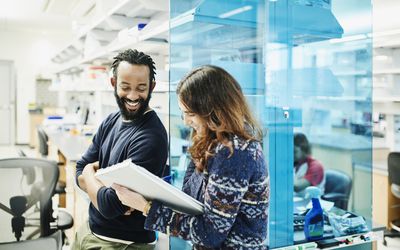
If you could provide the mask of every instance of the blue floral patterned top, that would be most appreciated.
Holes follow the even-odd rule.
[[[145,229],[158,231],[192,241],[195,249],[267,249],[267,233],[269,198],[269,178],[268,171],[260,143],[255,141],[245,141],[234,135],[232,139],[234,152],[230,157],[230,149],[220,143],[216,148],[214,157],[208,159],[207,170],[202,173],[196,171],[193,162],[189,165],[184,180],[183,191],[195,198],[204,204],[204,214],[194,216],[178,213],[159,202],[154,201],[145,222]]]

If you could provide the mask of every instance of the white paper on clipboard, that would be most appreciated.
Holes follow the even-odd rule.
[[[187,194],[161,179],[161,178],[151,173],[146,169],[135,164],[129,159],[122,162],[106,168],[98,170],[95,175],[105,186],[110,186],[114,183],[124,186],[141,194],[147,199],[160,201],[172,209],[180,212],[193,215],[202,214],[204,210],[203,208],[203,204]]]

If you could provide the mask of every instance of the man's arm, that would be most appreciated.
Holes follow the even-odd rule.
[[[132,161],[134,163],[146,169],[152,173],[156,175],[161,175],[163,169],[166,163],[168,155],[168,143],[166,133],[163,133],[163,131],[153,131],[155,130],[144,133],[137,137],[135,143],[132,144],[128,151],[128,156]]]
[[[77,178],[77,183],[81,190],[82,190],[87,193],[86,186],[86,184],[83,176],[81,175],[80,174]]]
[[[78,178],[79,183],[81,188],[86,192],[87,192],[90,199],[93,204],[97,210],[99,210],[97,200],[97,194],[100,188],[102,188],[104,185],[94,176],[96,171],[99,169],[99,162],[95,162],[90,164],[86,165],[82,173]]]
[[[81,176],[83,172],[85,167],[89,164],[95,163],[96,161],[98,166],[98,157],[99,147],[95,141],[95,137],[92,143],[84,154],[81,159],[77,161],[76,166],[76,180],[78,185],[82,190],[86,191],[86,189],[84,181],[83,181]]]
[[[306,179],[304,178],[297,178],[299,179],[294,179],[294,190],[295,192],[299,192],[303,190],[312,184]]]
[[[81,176],[84,169],[87,165],[99,161],[99,153],[103,136],[106,131],[105,130],[106,124],[108,120],[109,120],[111,115],[105,119],[100,125],[97,131],[92,140],[92,142],[88,149],[86,151],[81,158],[81,159],[76,162],[76,182],[79,187],[83,190],[86,191],[86,185],[84,180]]]
[[[87,190],[85,178],[83,175],[83,170],[81,175],[77,176],[79,177],[77,178],[79,187],[84,191],[87,192]],[[90,165],[94,165],[93,166],[89,166],[90,168],[94,168],[96,172],[99,168],[99,162],[97,161],[98,162],[91,163],[86,166]],[[85,167],[84,170],[86,167],[85,165]]]
[[[106,217],[111,218],[115,217],[119,215],[129,215],[135,210],[125,206],[118,200],[117,205],[113,200],[112,196],[114,196],[115,191],[111,188],[107,188],[104,184],[95,177],[95,173],[100,168],[98,162],[93,162],[95,163],[88,164],[84,169],[82,173],[78,178],[79,184],[81,188],[88,194],[89,198],[93,205],[102,215]],[[101,207],[99,204],[98,196],[101,200],[106,193],[107,198],[103,199]],[[99,192],[101,190],[102,195],[99,196]]]

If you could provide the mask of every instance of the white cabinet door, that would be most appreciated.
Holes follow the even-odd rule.
[[[10,61],[0,61],[0,85],[1,89],[0,94],[0,145],[9,145],[14,143],[15,133],[14,134],[15,118],[14,108],[15,98],[15,91],[13,71],[13,63]]]

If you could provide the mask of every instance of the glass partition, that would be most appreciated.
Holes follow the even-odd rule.
[[[270,246],[275,247],[306,242],[301,221],[309,208],[309,199],[305,190],[292,191],[301,188],[301,179],[306,179],[308,184],[318,186],[325,194],[322,198],[334,202],[335,207],[363,216],[369,223],[371,218],[372,190],[372,128],[371,124],[372,112],[372,90],[371,1],[283,1],[270,1],[266,10],[268,26],[266,49],[266,116],[269,132],[269,143],[271,182],[273,186],[270,213]],[[335,232],[329,224],[328,215],[329,206],[333,203],[322,204],[326,210],[324,237],[331,237]],[[315,170],[316,160],[322,165],[324,174]],[[343,201],[334,196],[333,192],[341,192]],[[295,154],[295,149],[303,153],[303,159]],[[307,140],[300,140],[300,135],[304,135]],[[332,209],[333,214],[342,212]]]
[[[259,108],[256,112],[262,122],[264,98],[263,42],[265,36],[264,17],[264,8],[263,1],[250,0],[246,1],[230,1],[210,0],[208,1],[171,1],[170,62],[170,94],[171,98],[170,107],[171,158],[170,160],[172,169],[175,174],[175,185],[180,186],[185,169],[188,162],[185,154],[188,144],[189,128],[184,126],[178,106],[175,92],[177,83],[184,75],[197,66],[208,64],[220,66],[232,74],[239,82],[252,107]]]
[[[171,12],[170,35],[170,138],[171,143],[170,158],[171,168],[174,175],[174,184],[179,187],[182,185],[182,179],[189,160],[186,151],[189,141],[190,130],[184,126],[178,106],[175,92],[176,86],[180,79],[194,67],[206,64],[211,64],[224,68],[238,80],[259,121],[263,121],[265,83],[264,58],[265,20],[264,1],[252,0],[237,1],[225,0],[212,0],[202,1],[195,0],[191,1],[170,1]],[[176,238],[171,237],[171,249],[185,249],[184,243]],[[186,244],[187,250],[192,248]]]
[[[350,181],[350,185],[334,182],[344,190],[344,201],[333,200],[336,207],[342,210],[327,210],[336,212],[349,211],[356,215],[361,215],[369,222],[371,218],[372,190],[371,162],[372,158],[372,136],[371,121],[372,117],[371,38],[371,2],[367,0],[356,1],[304,0],[170,0],[170,161],[175,186],[181,187],[183,175],[190,158],[186,153],[189,143],[190,129],[184,126],[178,106],[175,88],[180,79],[193,68],[200,65],[211,64],[224,68],[238,80],[252,108],[264,130],[263,149],[269,166],[271,189],[269,216],[269,247],[273,248],[305,242],[304,233],[297,220],[307,211],[308,199],[305,191],[294,192],[296,169],[305,162],[295,167],[294,135],[301,133],[307,137],[311,150],[306,159],[315,159],[323,165],[324,173],[315,181],[310,178],[310,184],[318,186],[327,194],[332,191],[329,187],[331,172],[337,171]],[[171,249],[190,249],[189,245],[171,237]],[[324,236],[329,237],[334,233],[327,220]],[[303,166],[304,176],[308,169]],[[334,203],[323,204],[330,207]]]

